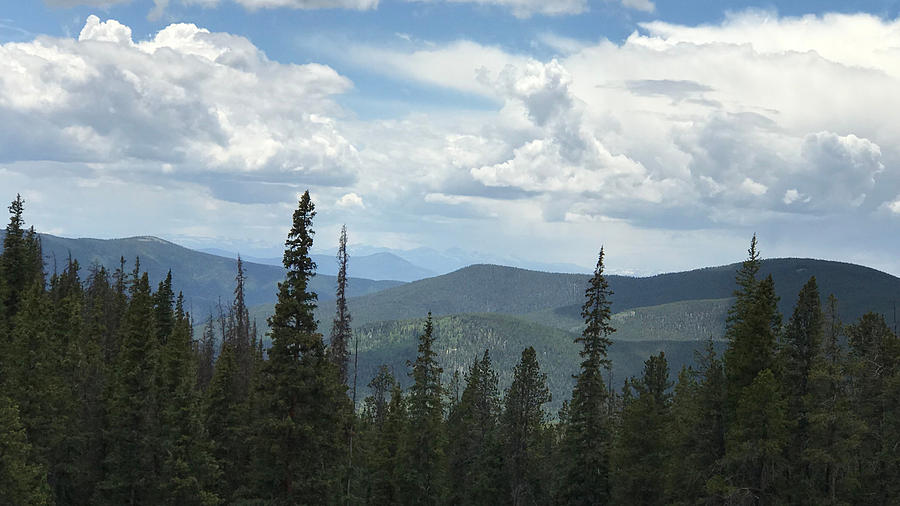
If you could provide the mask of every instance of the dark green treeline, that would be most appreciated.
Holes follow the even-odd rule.
[[[581,362],[572,394],[558,414],[547,413],[550,392],[533,347],[523,350],[510,386],[501,392],[489,349],[445,385],[430,316],[419,339],[417,356],[404,372],[381,367],[374,378],[364,378],[371,393],[354,411],[349,303],[339,304],[335,322],[336,348],[327,345],[313,315],[317,297],[311,291],[314,206],[307,192],[300,199],[285,246],[286,279],[280,284],[275,312],[268,322],[270,345],[265,347],[245,307],[243,262],[238,261],[233,302],[209,319],[202,336],[193,336],[193,322],[170,276],[152,288],[137,258],[131,268],[84,268],[70,258],[59,272],[45,273],[38,234],[25,226],[23,199],[12,202],[0,263],[0,501],[4,504],[194,505],[399,504],[448,505],[636,504],[653,505],[900,504],[900,341],[881,315],[868,314],[847,326],[840,321],[838,300],[821,300],[814,277],[799,292],[792,315],[778,315],[773,278],[759,278],[759,253],[755,236],[736,281],[735,301],[726,323],[727,351],[720,357],[710,341],[693,366],[671,374],[664,354],[647,358],[642,376],[627,379],[622,387],[607,384],[607,349],[615,335],[609,310],[613,295],[604,277],[603,249],[584,299]],[[341,247],[343,282],[338,287],[339,301],[346,287],[347,251]],[[413,385],[404,392],[394,374],[409,374]]]

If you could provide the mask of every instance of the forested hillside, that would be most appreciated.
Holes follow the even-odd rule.
[[[183,292],[187,309],[204,316],[215,309],[219,302],[229,300],[233,291],[233,275],[237,265],[236,260],[200,252],[154,237],[146,236],[117,239],[64,238],[46,234],[39,234],[46,268],[49,273],[62,271],[70,254],[86,271],[96,264],[111,272],[120,267],[120,259],[125,259],[124,271],[129,271],[133,268],[135,259],[140,259],[142,269],[148,273],[151,284],[159,283],[171,270],[175,290]],[[284,278],[284,267],[244,262],[247,278],[245,287],[247,304],[257,305],[274,302],[277,283]],[[349,288],[351,296],[359,296],[403,284],[397,281],[354,278]],[[321,299],[326,300],[334,297],[335,275],[317,275],[311,282],[314,290],[321,294]]]
[[[377,321],[411,319],[429,311],[436,315],[468,313],[497,313],[517,315],[553,310],[556,326],[566,326],[559,319],[578,325],[580,318],[580,301],[589,279],[587,275],[548,273],[494,265],[474,265],[448,274],[414,282],[353,299],[354,321],[357,325]],[[789,312],[796,294],[810,276],[816,276],[824,293],[834,293],[842,302],[842,317],[853,320],[870,310],[893,317],[894,302],[900,300],[900,279],[880,271],[852,264],[822,260],[790,259],[766,259],[761,261],[761,275],[772,275],[777,282],[778,308],[783,313]],[[611,275],[607,277],[615,296],[611,309],[617,313],[640,307],[656,306],[682,301],[730,298],[734,291],[734,277],[741,264],[708,268],[641,278]],[[330,301],[323,301],[319,314],[328,316],[333,310]]]
[[[897,504],[900,500],[900,340],[883,315],[872,311],[847,322],[841,299],[821,295],[818,276],[809,276],[795,294],[780,298],[777,277],[766,273],[754,235],[746,259],[734,273],[731,298],[683,300],[613,312],[612,278],[605,277],[602,248],[593,275],[581,285],[580,327],[566,328],[575,317],[539,302],[563,286],[540,272],[511,271],[513,282],[487,278],[511,298],[528,278],[544,281],[542,294],[524,293],[520,304],[496,300],[493,312],[370,322],[351,328],[355,310],[348,289],[347,231],[342,230],[331,324],[317,321],[311,256],[315,207],[307,191],[295,210],[283,257],[286,268],[266,330],[257,327],[247,310],[247,270],[236,262],[232,294],[221,320],[194,335],[190,314],[171,274],[154,285],[142,267],[83,270],[74,258],[46,274],[40,237],[25,226],[24,201],[12,202],[0,263],[0,497],[7,504],[183,504],[187,505],[400,504],[704,504],[727,505],[824,504]],[[862,268],[856,281],[839,272],[842,264],[783,260],[768,269],[791,280],[823,264],[834,288],[883,300],[894,279]],[[726,307],[723,339],[672,340],[713,325],[714,315]],[[472,300],[450,300],[447,289],[432,298],[470,310],[490,292],[472,285]],[[480,265],[465,272],[491,276],[504,271]],[[453,277],[436,282],[463,292]],[[405,286],[386,291],[395,304]],[[420,298],[429,297],[420,285],[411,287]]]

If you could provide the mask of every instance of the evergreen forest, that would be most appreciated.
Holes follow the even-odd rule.
[[[779,300],[773,275],[762,275],[760,253],[755,235],[736,277],[724,327],[724,347],[710,340],[688,365],[672,371],[664,351],[645,357],[641,374],[618,381],[610,380],[610,351],[617,333],[612,307],[616,297],[604,272],[604,249],[573,313],[582,322],[573,344],[580,352],[565,399],[554,399],[547,372],[533,346],[524,346],[512,371],[497,371],[490,349],[481,350],[463,371],[446,376],[435,321],[429,313],[416,331],[417,349],[402,371],[385,365],[362,373],[358,361],[361,338],[352,326],[353,306],[348,300],[347,229],[340,236],[331,318],[320,325],[318,297],[312,285],[315,205],[306,191],[293,212],[273,314],[258,328],[247,307],[247,274],[239,258],[233,277],[233,298],[219,316],[199,327],[169,275],[153,287],[139,259],[121,259],[118,269],[80,264],[71,257],[48,274],[38,233],[26,226],[24,200],[11,202],[0,261],[0,503],[16,505],[409,505],[665,505],[900,505],[900,340],[881,312],[869,312],[849,322],[841,320],[841,300],[820,291],[814,276],[788,301]]]

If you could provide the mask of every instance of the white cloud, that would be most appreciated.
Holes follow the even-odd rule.
[[[173,24],[160,31],[152,39],[134,42],[130,28],[114,20],[102,21],[90,15],[77,40],[42,38],[26,43],[11,43],[0,46],[0,120],[4,158],[16,160],[42,159],[112,164],[131,159],[131,166],[170,164],[181,174],[195,174],[199,171],[263,174],[270,178],[287,178],[330,184],[353,179],[358,158],[357,150],[341,135],[333,117],[341,112],[330,98],[351,88],[351,83],[329,67],[317,64],[289,65],[272,62],[248,40],[227,34],[213,33],[190,24]]]
[[[759,196],[763,195],[768,191],[768,187],[747,177],[742,182],[740,186],[741,190],[745,192],[755,196]]]
[[[897,22],[864,15],[790,18],[749,13],[733,15],[720,25],[694,27],[650,22],[622,43],[566,41],[562,58],[546,61],[466,40],[434,45],[413,39],[399,45],[407,50],[357,46],[342,51],[340,62],[394,78],[485,97],[497,103],[496,110],[457,110],[447,107],[379,120],[353,118],[336,105],[334,97],[351,89],[353,84],[328,66],[276,64],[246,39],[182,24],[170,25],[150,39],[135,41],[127,25],[91,18],[78,41],[42,37],[29,43],[0,45],[0,160],[23,174],[26,160],[32,183],[51,162],[70,168],[72,181],[133,180],[143,189],[130,200],[152,199],[155,178],[184,183],[204,214],[208,205],[236,214],[243,204],[263,213],[258,220],[282,220],[280,202],[288,202],[305,186],[314,185],[325,232],[364,195],[366,212],[358,214],[359,240],[441,245],[463,239],[504,249],[533,234],[559,246],[554,252],[567,262],[593,255],[600,242],[575,246],[561,238],[604,235],[609,241],[637,240],[660,245],[676,242],[683,253],[697,246],[741,249],[750,225],[764,236],[782,234],[782,254],[800,254],[784,245],[800,239],[841,249],[841,230],[862,234],[900,216],[900,127],[893,112],[900,109]],[[621,250],[648,263],[621,267],[668,269],[650,249],[620,244]],[[249,221],[229,233],[251,236]],[[733,231],[726,246],[719,242],[723,226]],[[212,227],[193,231],[200,236],[216,235]],[[797,222],[818,233],[798,234]]]
[[[893,213],[896,214],[900,214],[900,195],[898,195],[895,201],[889,202],[886,203],[886,207]]]
[[[365,208],[363,200],[360,196],[355,193],[351,192],[351,193],[344,194],[341,198],[336,201],[336,205],[341,208]]]

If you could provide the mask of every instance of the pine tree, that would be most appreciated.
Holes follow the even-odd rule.
[[[160,409],[161,447],[166,449],[160,465],[160,496],[163,502],[170,504],[205,506],[218,504],[221,500],[212,490],[221,475],[212,455],[212,449],[202,422],[200,397],[197,385],[189,318],[183,309],[183,296],[179,294],[172,321],[173,326],[162,348],[160,369],[161,385]],[[171,275],[164,285],[160,285],[163,290],[171,287]],[[157,306],[157,323],[161,313],[168,313]],[[164,305],[165,293],[158,300]]]
[[[695,353],[697,369],[685,368],[680,372],[673,396],[669,429],[669,445],[671,452],[666,468],[666,499],[668,503],[682,505],[713,502],[714,496],[720,493],[725,486],[719,463],[725,454],[724,421],[725,379],[721,361],[716,353],[713,341],[709,340],[703,353]]]
[[[247,477],[250,455],[247,440],[251,433],[251,405],[250,396],[259,367],[255,355],[255,334],[252,330],[245,302],[244,288],[245,276],[242,259],[238,256],[235,295],[228,319],[229,323],[206,395],[204,407],[204,424],[213,445],[213,453],[222,470],[222,479],[218,481],[217,494],[227,502],[248,494]]]
[[[890,456],[900,444],[890,438],[891,427],[889,423],[890,403],[893,399],[891,384],[893,374],[900,366],[900,341],[893,333],[881,314],[867,313],[847,329],[850,350],[851,384],[855,412],[863,423],[860,444],[857,450],[858,488],[854,495],[853,501],[871,504],[893,504],[899,499],[891,495],[895,491],[884,485],[896,477],[892,473]]]
[[[793,313],[786,327],[779,345],[779,356],[778,365],[781,372],[781,389],[787,401],[787,418],[793,421],[789,443],[786,448],[787,474],[786,478],[791,487],[785,491],[790,501],[796,503],[811,494],[809,468],[802,462],[802,456],[807,449],[809,437],[807,403],[807,397],[809,393],[809,380],[813,365],[820,351],[823,334],[823,316],[815,277],[812,277],[801,290]]]
[[[441,380],[442,369],[438,364],[434,348],[433,322],[430,312],[425,323],[424,332],[419,336],[417,359],[411,363],[413,384],[410,388],[407,400],[409,423],[403,448],[404,452],[403,475],[400,482],[402,503],[428,505],[439,504],[445,493],[444,483],[446,438],[443,421],[443,391]]]
[[[447,422],[448,438],[448,461],[451,470],[449,487],[451,504],[495,504],[509,495],[502,488],[502,469],[498,423],[500,411],[500,400],[497,374],[493,369],[489,351],[485,350],[481,360],[476,359],[465,376],[466,385],[458,405]]]
[[[46,479],[46,472],[36,460],[19,417],[18,408],[9,397],[0,396],[0,457],[0,496],[6,504],[15,504],[40,506],[54,504]]]
[[[778,382],[771,370],[765,369],[757,375],[752,384],[743,390],[736,409],[734,422],[729,425],[726,437],[726,463],[732,474],[732,486],[729,501],[739,504],[780,504],[784,501],[780,496],[789,486],[780,477],[784,463],[783,452],[788,440],[787,404],[780,391]]]
[[[522,353],[519,363],[515,366],[512,383],[504,397],[504,407],[500,420],[500,429],[502,434],[504,471],[506,476],[509,501],[513,506],[548,503],[550,486],[548,473],[545,468],[547,456],[545,450],[546,441],[548,437],[546,425],[548,420],[543,405],[551,401],[551,395],[547,383],[547,375],[541,372],[534,348],[529,346]]]
[[[346,435],[350,414],[350,404],[334,364],[327,359],[322,335],[317,333],[315,320],[316,294],[309,289],[309,283],[314,273],[315,265],[309,255],[313,242],[312,219],[316,215],[308,191],[303,194],[293,217],[293,224],[286,241],[283,262],[287,272],[285,281],[279,284],[279,292],[274,314],[269,320],[272,342],[261,380],[262,411],[257,428],[256,465],[259,496],[278,504],[335,502],[341,493],[342,466],[346,463]]]
[[[346,299],[347,275],[348,258],[347,251],[347,232],[346,225],[342,226],[337,255],[338,268],[336,298],[335,304],[336,310],[331,332],[330,345],[330,358],[338,368],[341,382],[346,384],[348,380],[349,345],[352,335],[352,330],[350,324],[351,318]]]
[[[575,340],[584,347],[580,352],[582,360],[579,374],[575,376],[576,381],[564,428],[562,455],[564,459],[561,465],[564,475],[559,500],[571,504],[603,504],[609,500],[609,455],[610,433],[608,415],[608,394],[602,376],[602,369],[608,366],[607,349],[611,342],[610,336],[615,330],[610,323],[611,314],[609,297],[612,293],[603,274],[604,251],[601,247],[597,264],[586,292],[586,301],[581,311],[586,325],[582,335]]]
[[[775,295],[774,282],[770,276],[760,281],[756,279],[760,264],[755,234],[751,241],[748,258],[743,264],[737,275],[738,288],[734,294],[736,300],[730,309],[726,325],[726,338],[729,344],[725,354],[725,366],[728,383],[728,409],[734,409],[739,399],[742,389],[750,385],[763,369],[774,369],[774,358],[776,339],[780,328],[781,318],[777,311],[778,299]]]
[[[159,372],[160,346],[156,338],[154,306],[147,273],[141,273],[137,261],[130,282],[130,299],[123,323],[121,346],[114,368],[107,407],[108,429],[105,439],[108,450],[104,463],[105,477],[99,485],[95,502],[99,504],[140,504],[159,503],[158,487],[160,458],[159,425],[159,395],[157,377]]]
[[[392,505],[400,503],[406,483],[406,456],[408,452],[405,446],[408,436],[409,422],[406,399],[398,382],[393,382],[388,403],[384,415],[384,420],[380,427],[374,422],[371,426],[372,430],[368,432],[371,442],[371,455],[368,461],[365,475],[366,503],[374,505]]]
[[[172,333],[176,323],[173,309],[173,305],[175,297],[172,285],[172,274],[170,269],[165,279],[159,283],[157,291],[153,294],[156,336],[161,345],[165,345],[166,341]]]
[[[6,228],[3,244],[3,252],[0,256],[0,290],[0,308],[4,309],[0,322],[4,321],[11,326],[13,317],[18,310],[20,301],[31,285],[38,280],[43,284],[43,260],[40,247],[40,241],[33,228],[29,230],[25,229],[24,210],[24,201],[18,193],[16,198],[9,207],[10,221]]]
[[[812,490],[805,504],[825,504],[829,505],[848,504],[849,493],[854,457],[858,449],[863,428],[855,412],[849,393],[849,370],[846,353],[840,344],[843,332],[841,323],[838,317],[837,301],[832,294],[826,304],[824,334],[820,351],[815,357],[809,380],[809,392],[806,399],[809,424],[809,442],[803,454],[803,460],[810,469]]]
[[[633,379],[630,383],[638,397],[626,398],[621,419],[621,424],[613,454],[613,502],[620,504],[664,505],[664,476],[659,473],[667,461],[669,451],[666,436],[671,398],[669,391],[671,384],[668,379],[668,364],[663,352],[645,361],[643,374],[639,381]]]
[[[208,388],[213,377],[215,366],[216,336],[215,335],[215,320],[210,312],[203,328],[203,332],[200,340],[196,343],[197,377],[197,382],[200,389],[205,392]]]
[[[726,337],[729,343],[725,353],[725,368],[727,384],[726,411],[726,459],[728,475],[727,485],[723,491],[731,500],[743,501],[750,497],[758,497],[766,505],[775,499],[776,481],[783,471],[784,462],[780,453],[786,444],[788,417],[780,386],[774,374],[776,337],[780,331],[781,317],[777,310],[778,300],[771,275],[760,281],[755,278],[759,268],[759,256],[755,234],[748,251],[749,256],[737,274],[738,289],[726,323]]]

